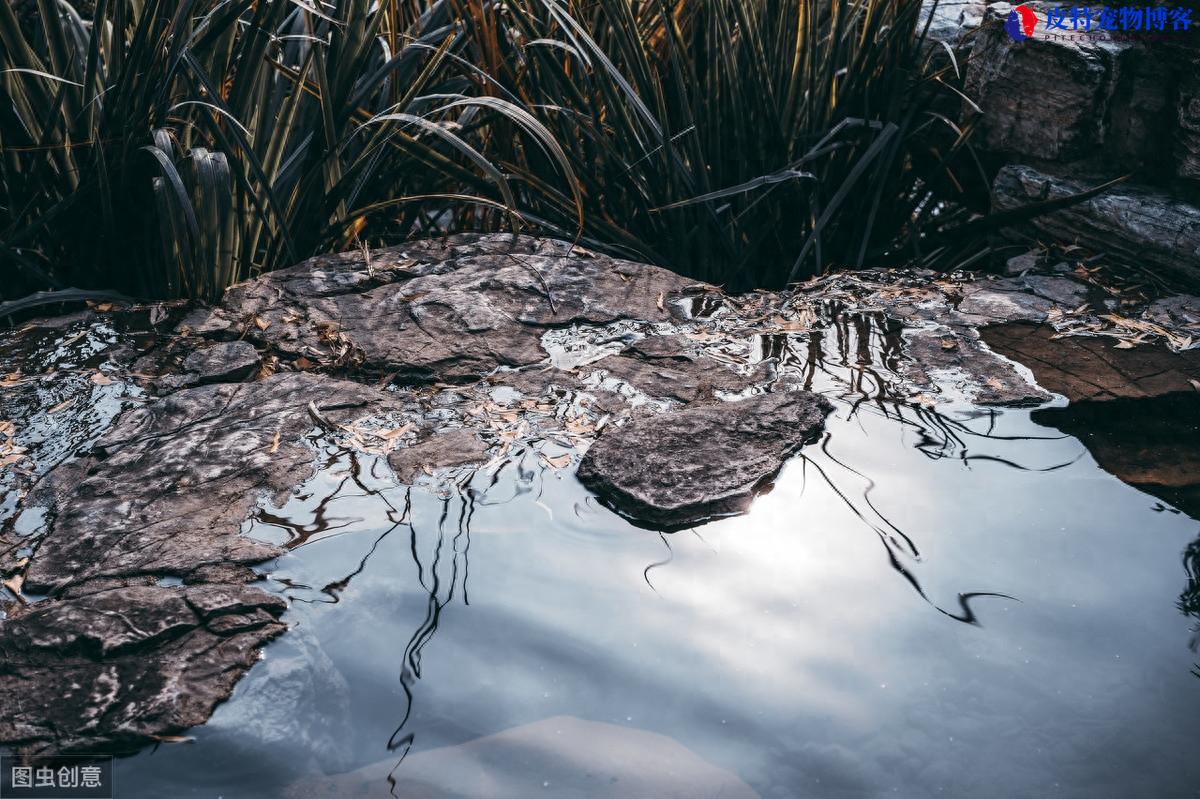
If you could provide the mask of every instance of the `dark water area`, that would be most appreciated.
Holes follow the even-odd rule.
[[[918,408],[840,401],[824,441],[795,458],[750,514],[667,535],[636,528],[602,507],[565,471],[554,470],[532,449],[443,485],[395,486],[380,461],[324,446],[321,472],[281,508],[264,508],[246,532],[292,545],[291,553],[270,566],[266,584],[293,599],[293,630],[276,643],[192,743],[163,745],[117,763],[121,796],[319,797],[740,796],[785,797],[967,796],[1200,797],[1200,680],[1195,672],[1200,523],[1104,471],[1078,439],[1038,421],[1071,426],[1047,411],[959,409],[942,415]]]

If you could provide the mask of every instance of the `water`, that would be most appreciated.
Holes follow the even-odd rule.
[[[1200,422],[1179,399],[1114,406],[990,411],[913,395],[904,390],[902,330],[881,315],[828,306],[778,333],[748,336],[727,308],[695,300],[688,310],[710,328],[617,325],[547,334],[550,357],[582,365],[641,335],[683,332],[692,350],[750,372],[765,358],[778,361],[785,382],[822,391],[837,404],[824,440],[793,460],[749,514],[668,535],[636,528],[598,504],[573,478],[573,436],[514,436],[505,457],[478,471],[465,467],[399,487],[379,455],[351,451],[313,433],[318,472],[281,507],[262,506],[244,532],[288,546],[289,554],[262,567],[263,586],[291,598],[291,626],[189,743],[165,743],[116,762],[118,797],[667,797],[1200,797],[1200,653],[1200,524],[1178,509],[1196,512],[1194,446]],[[139,399],[126,382],[99,385],[90,378],[118,337],[106,327],[88,326],[38,334],[36,351],[53,354],[15,396],[17,438],[39,473],[94,438],[122,406]],[[453,427],[483,406],[462,387],[430,401],[431,413]],[[1151,497],[1108,472],[1142,483],[1185,475]],[[488,392],[489,407],[517,407],[510,388]],[[102,418],[74,416],[98,404]],[[32,536],[41,522],[19,517]]]
[[[748,515],[669,535],[635,528],[597,504],[566,470],[555,470],[534,450],[517,451],[493,473],[464,470],[414,488],[394,486],[377,460],[322,444],[322,471],[282,508],[265,508],[247,532],[295,546],[267,570],[266,584],[293,597],[292,632],[277,642],[190,744],[165,745],[117,763],[121,797],[426,796],[1097,797],[1200,796],[1200,686],[1191,619],[1177,605],[1188,584],[1181,554],[1200,532],[1195,521],[1102,471],[1078,440],[1034,423],[1028,410],[983,412],[962,407],[942,417],[917,408],[840,400],[825,441],[794,460]]]

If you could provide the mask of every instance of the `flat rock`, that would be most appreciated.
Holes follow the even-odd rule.
[[[220,342],[193,352],[186,357],[183,363],[184,372],[195,374],[199,383],[203,384],[219,382],[239,382],[251,376],[259,367],[261,360],[255,347],[247,341],[239,340],[228,342]]]
[[[957,394],[962,399],[979,405],[1008,406],[1038,405],[1051,399],[1051,395],[1032,383],[1008,361],[991,352],[977,338],[944,326],[911,331],[906,337],[905,350],[908,359],[901,367],[905,375],[917,385],[934,392]]]
[[[27,591],[55,594],[90,580],[155,575],[189,576],[204,566],[257,563],[280,555],[278,548],[240,535],[240,525],[264,493],[278,498],[312,474],[314,455],[300,436],[316,427],[307,405],[314,402],[333,424],[368,415],[388,407],[388,397],[371,387],[312,374],[287,373],[254,383],[213,385],[183,390],[124,414],[87,456],[49,475],[41,492],[51,506],[53,522],[25,576]]]
[[[957,309],[973,323],[980,324],[1025,320],[1044,321],[1049,310],[1055,307],[1055,302],[1030,292],[1022,285],[1006,280],[969,284]]]
[[[822,396],[802,391],[755,395],[735,402],[712,402],[638,419],[604,433],[585,455],[577,474],[580,480],[609,504],[638,523],[660,528],[680,528],[715,517],[744,512],[755,496],[763,490],[789,457],[818,435],[832,406]]]
[[[1043,388],[1066,396],[1071,401],[1156,397],[1176,392],[1196,394],[1194,381],[1200,381],[1200,350],[1173,352],[1163,345],[1145,344],[1132,349],[1117,349],[1112,338],[1075,336],[1055,338],[1053,329],[1030,324],[1009,324],[985,328],[981,332],[984,341],[994,350],[1029,368]]]
[[[438,432],[414,445],[395,450],[388,455],[388,461],[399,480],[405,483],[411,483],[423,473],[441,468],[478,464],[487,460],[488,448],[472,430],[461,429]]]
[[[669,399],[684,403],[713,397],[715,391],[736,392],[747,387],[751,380],[709,358],[664,358],[649,361],[620,355],[606,357],[580,370],[587,372],[602,372],[604,376],[618,380],[654,399]]]
[[[241,335],[286,357],[339,363],[349,356],[363,367],[413,383],[475,380],[500,367],[519,367],[539,362],[546,357],[539,340],[547,328],[579,323],[604,324],[623,319],[666,322],[672,318],[670,301],[695,283],[660,268],[598,255],[563,242],[500,235],[456,236],[443,241],[417,242],[373,254],[370,259],[315,260],[230,288],[219,307],[185,322],[194,331]],[[375,262],[386,262],[388,270],[376,271]]]
[[[0,740],[29,752],[64,752],[102,746],[111,751],[130,751],[156,735],[177,733],[205,721],[217,704],[227,698],[239,676],[257,660],[257,648],[286,629],[279,619],[286,606],[282,599],[246,586],[206,586],[164,587],[149,585],[114,588],[63,600],[48,600],[14,612],[0,627],[0,729]]]

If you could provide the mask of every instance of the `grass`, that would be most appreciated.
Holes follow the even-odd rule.
[[[931,233],[962,220],[986,183],[967,151],[969,136],[944,111],[954,103],[957,64],[943,56],[935,68],[917,30],[918,3],[907,0],[511,0],[337,0],[97,0],[89,20],[61,1],[0,5],[0,258],[11,279],[1,292],[70,286],[113,288],[146,297],[215,297],[228,284],[319,252],[459,230],[511,228],[556,235],[739,288],[777,286],[831,267],[956,256],[952,248],[925,248]]]

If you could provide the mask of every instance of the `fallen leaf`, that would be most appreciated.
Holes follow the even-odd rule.
[[[24,579],[24,574],[17,574],[12,577],[3,581],[2,582],[3,586],[13,593],[15,595],[19,597],[21,596]]]
[[[299,356],[293,363],[296,368],[302,371],[307,371],[313,369],[316,365],[315,363],[304,356]]]
[[[281,431],[277,431],[274,436],[272,442],[269,452],[271,455],[277,452],[280,446],[281,440]]]
[[[270,325],[272,323],[259,317],[255,316],[253,322],[255,326],[264,332]]]
[[[544,461],[554,468],[564,468],[570,465],[572,459],[570,455],[563,455],[551,457],[543,454],[542,457]]]
[[[112,384],[114,381],[102,372],[98,371],[91,375],[91,382],[97,385],[103,386]]]
[[[664,298],[665,300],[664,292],[660,291],[657,296],[656,305],[659,310],[665,310],[664,305]]]

